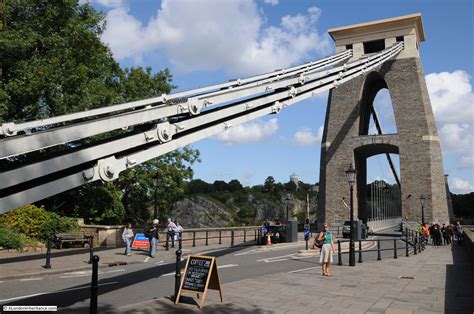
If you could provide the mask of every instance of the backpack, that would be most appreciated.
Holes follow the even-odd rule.
[[[326,234],[322,233],[322,238],[320,233],[315,239],[315,243],[316,247],[321,248],[322,248],[323,245],[325,240],[325,235]]]

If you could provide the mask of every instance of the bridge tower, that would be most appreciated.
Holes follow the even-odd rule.
[[[354,191],[354,216],[365,221],[368,215],[366,205],[367,158],[380,154],[398,154],[400,162],[401,207],[401,216],[412,222],[422,222],[422,213],[419,196],[423,194],[426,199],[424,210],[425,222],[439,221],[444,222],[449,221],[440,142],[423,72],[419,54],[420,43],[425,40],[421,16],[419,13],[410,15],[332,29],[329,32],[336,44],[336,53],[353,48],[353,57],[350,61],[362,59],[371,54],[389,47],[399,41],[404,41],[404,49],[393,59],[385,63],[376,70],[342,84],[330,91],[321,148],[320,193],[318,212],[318,220],[333,223],[340,223],[349,218],[349,210],[344,206],[343,197],[348,202],[350,193],[345,171],[352,163],[358,172]],[[368,135],[370,121],[375,96],[382,88],[387,88],[390,94],[397,127],[397,134]]]

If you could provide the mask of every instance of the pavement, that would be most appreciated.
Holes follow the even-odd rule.
[[[331,265],[331,277],[322,276],[320,267],[314,267],[297,271],[277,273],[234,282],[222,285],[224,302],[220,302],[218,290],[208,290],[202,311],[197,305],[201,300],[187,293],[176,306],[169,297],[138,304],[131,304],[114,310],[114,313],[190,313],[196,312],[213,313],[386,313],[474,313],[474,262],[465,248],[456,244],[436,247],[428,246],[421,254],[402,257],[365,262],[354,267]]]

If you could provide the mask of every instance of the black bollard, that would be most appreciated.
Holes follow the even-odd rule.
[[[92,278],[91,285],[90,306],[90,314],[94,313],[94,314],[98,312],[97,307],[98,287],[98,263],[100,259],[98,255],[94,255],[92,259]]]
[[[406,245],[406,257],[409,257],[409,246],[408,243],[409,245],[408,240],[406,237],[405,241]]]
[[[361,242],[359,239],[359,256],[358,263],[362,263],[363,262],[362,259],[362,249]]]
[[[47,246],[46,259],[46,263],[44,267],[44,268],[49,269],[51,268],[51,262],[50,264],[51,256],[51,237],[48,237],[47,240]]]
[[[234,230],[231,230],[231,246],[234,246]]]
[[[378,255],[377,260],[380,260],[378,261],[382,260],[381,257],[380,244],[380,240],[377,240],[377,253]]]
[[[169,236],[167,232],[166,235],[166,239],[165,250],[168,251],[169,249]]]
[[[337,241],[338,245],[338,265],[341,266],[343,265],[342,261],[342,257],[341,246],[340,240]]]
[[[397,245],[396,241],[398,240],[394,239],[394,259],[397,259]]]
[[[415,237],[414,240],[413,245],[414,251],[414,255],[417,255],[417,237]]]
[[[89,244],[89,259],[88,263],[91,264],[92,264],[94,251],[93,246],[93,236],[88,236]]]
[[[219,230],[219,244],[222,244],[222,230]]]
[[[205,244],[207,247],[208,243],[208,230],[206,230],[206,235],[205,242],[206,240]]]
[[[174,300],[176,301],[178,294],[181,281],[180,262],[181,261],[182,249],[181,251],[182,246],[181,239],[179,239],[179,248],[176,252],[176,264],[175,283],[175,289]]]
[[[196,245],[195,241],[196,239],[196,233],[197,232],[193,231],[193,245],[191,246],[195,247]]]
[[[308,237],[305,238],[306,246],[306,252],[308,249]]]
[[[244,229],[244,244],[246,241],[246,229]]]

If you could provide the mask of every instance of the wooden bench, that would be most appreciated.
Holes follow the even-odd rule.
[[[68,233],[61,233],[56,235],[54,241],[55,244],[57,248],[62,249],[64,243],[68,243],[72,246],[80,244],[83,248],[86,244],[89,244],[89,241],[90,237],[85,235],[83,232],[72,232]]]

